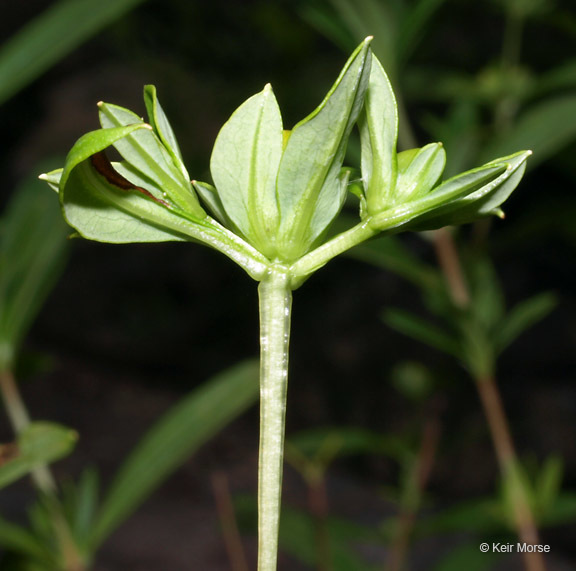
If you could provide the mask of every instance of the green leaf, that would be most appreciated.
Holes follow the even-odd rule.
[[[370,79],[365,99],[364,109],[359,119],[361,142],[361,155],[362,175],[367,203],[367,214],[374,214],[393,204],[393,195],[396,183],[397,168],[396,157],[396,145],[398,133],[398,115],[396,101],[389,79],[377,58],[373,57],[371,67]]]
[[[294,447],[302,454],[308,457],[319,459],[326,463],[330,462],[336,456],[352,455],[366,453],[381,453],[387,448],[385,439],[382,435],[362,429],[351,427],[338,428],[330,427],[302,431],[291,435],[287,440],[287,444]]]
[[[432,347],[449,354],[461,358],[462,356],[462,349],[457,339],[447,332],[424,320],[408,312],[397,309],[389,309],[384,314],[383,319],[389,326],[406,335],[431,346]]]
[[[193,219],[198,220],[204,219],[206,215],[193,191],[187,172],[178,157],[174,163],[175,151],[171,148],[166,149],[152,128],[136,130],[112,143],[129,165],[129,173],[122,173],[134,184],[139,184],[145,188],[159,200],[169,201]],[[105,129],[122,127],[136,124],[145,125],[141,119],[133,112],[121,107],[100,102],[99,107],[99,113],[101,125]],[[157,115],[153,120],[158,120],[158,106],[151,111]],[[138,181],[132,179],[130,172],[136,173]]]
[[[382,538],[373,526],[368,527],[349,520],[329,516],[326,523],[326,529],[331,557],[330,568],[336,571],[375,571],[379,568],[368,564],[354,548],[354,544],[362,544],[379,543]],[[318,549],[316,540],[315,523],[312,517],[302,511],[287,506],[283,508],[280,521],[279,540],[281,549],[298,560],[314,568],[318,567]],[[252,529],[257,513],[257,502],[251,496],[242,496],[235,499],[236,509],[241,526]]]
[[[348,137],[360,111],[369,79],[371,56],[369,48],[370,37],[360,45],[349,59],[336,82],[324,100],[314,112],[295,126],[285,148],[278,173],[277,190],[281,218],[278,236],[278,253],[286,261],[295,260],[308,251],[318,237],[323,233],[342,207],[347,191],[347,179],[340,174]]]
[[[563,462],[561,457],[557,456],[551,456],[546,459],[537,476],[534,486],[537,513],[539,514],[539,520],[546,520],[547,513],[558,500],[560,495],[563,472]]]
[[[25,555],[27,559],[32,558],[42,562],[52,568],[56,568],[58,563],[56,555],[51,547],[47,545],[39,538],[29,530],[19,525],[14,524],[0,517],[0,545],[3,551],[11,551]]]
[[[63,221],[57,201],[54,195],[46,191],[45,186],[33,177],[24,181],[10,201],[0,222],[0,370],[11,369],[20,344],[63,269],[66,259],[67,249],[66,236],[70,230]]]
[[[253,361],[246,361],[221,373],[191,393],[163,416],[149,431],[125,461],[112,483],[104,500],[93,531],[92,544],[94,549],[129,516],[154,490],[164,480],[202,445],[226,425],[256,402],[258,394],[258,364]]]
[[[33,422],[19,435],[14,453],[8,461],[4,461],[0,466],[0,488],[4,487],[27,474],[35,468],[57,460],[69,454],[77,440],[77,435],[74,431],[56,424],[47,422]],[[12,450],[11,445],[3,445],[11,447],[7,450]],[[8,454],[5,450],[3,455]]]
[[[391,209],[373,217],[371,225],[382,230],[395,229],[419,231],[433,229],[445,226],[470,222],[480,217],[492,214],[501,214],[498,208],[508,197],[522,178],[525,168],[525,162],[531,153],[527,150],[510,156],[495,160],[482,166],[456,176],[438,186],[424,197]]]
[[[187,221],[181,218],[163,205],[137,191],[123,190],[112,184],[94,168],[88,159],[77,165],[69,174],[65,185],[61,187],[60,196],[66,221],[77,230],[82,237],[103,242],[116,243],[178,241],[188,240],[184,233]]]
[[[502,320],[504,313],[504,296],[497,276],[493,266],[487,257],[478,256],[474,256],[468,269],[469,278],[468,282],[471,286],[471,295],[472,299],[469,310],[474,321],[487,332],[491,333],[494,331],[497,335],[502,326]]]
[[[65,56],[100,30],[111,23],[142,2],[142,0],[62,0],[53,3],[41,14],[31,21],[21,30],[5,43],[0,51],[0,103],[4,102]]]
[[[180,149],[172,128],[163,110],[157,97],[156,89],[154,85],[146,85],[144,88],[144,99],[150,124],[153,128],[155,133],[160,140],[171,155],[175,165],[179,167],[185,180],[189,180],[189,175],[184,165]]]
[[[429,193],[432,188],[437,185],[441,177],[446,161],[446,155],[441,143],[431,143],[421,148],[404,151],[398,155],[398,175],[391,202],[388,206],[405,203],[420,198]]]
[[[276,99],[270,85],[266,85],[262,92],[251,97],[237,109],[221,129],[214,145],[210,164],[211,172],[220,199],[227,215],[240,230],[243,236],[260,251],[272,259],[276,253],[275,242],[279,218],[279,214],[276,193],[276,180],[282,155],[283,139],[282,120]]]
[[[501,326],[495,332],[495,347],[499,353],[508,347],[523,332],[544,318],[554,309],[557,304],[557,300],[555,295],[549,292],[545,292],[534,296],[517,304],[508,314],[505,318]]]
[[[425,289],[437,289],[442,286],[443,280],[437,269],[425,263],[408,248],[404,246],[403,242],[395,236],[386,236],[368,241],[362,243],[347,252],[348,256],[390,271]]]
[[[490,571],[495,569],[496,562],[502,558],[502,554],[491,550],[485,553],[480,552],[478,545],[482,541],[482,537],[471,544],[462,545],[452,549],[449,554],[442,558],[440,562],[433,567],[433,571],[460,571],[464,569],[467,571]]]
[[[543,102],[529,109],[519,117],[515,124],[505,136],[498,138],[495,142],[484,149],[483,156],[496,156],[509,153],[518,148],[530,148],[535,153],[530,165],[533,167],[548,159],[576,139],[576,122],[571,120],[576,114],[576,95],[563,95],[553,98],[548,98]]]

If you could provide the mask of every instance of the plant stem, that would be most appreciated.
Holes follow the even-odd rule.
[[[222,472],[214,472],[212,475],[212,483],[224,541],[232,571],[248,571],[248,566],[237,524],[226,475]]]
[[[536,525],[525,487],[518,470],[518,461],[505,413],[494,376],[488,375],[487,376],[475,378],[477,388],[488,423],[503,479],[510,492],[515,525],[518,535],[522,542],[532,545],[539,545],[539,537]],[[536,552],[523,554],[526,571],[545,571],[545,564],[543,554]]]
[[[503,407],[495,377],[492,372],[472,373],[488,424],[497,458],[502,479],[505,485],[510,485],[511,497],[515,528],[520,539],[524,542],[534,545],[539,543],[537,528],[524,483],[520,478],[518,469],[519,465],[505,411]],[[452,236],[445,228],[435,232],[435,246],[440,265],[443,271],[453,303],[463,310],[471,303],[469,290],[463,274],[459,257]],[[527,571],[546,571],[542,553],[523,553]],[[494,368],[491,363],[490,370]]]
[[[56,496],[56,485],[52,474],[46,465],[41,465],[31,471],[31,477],[36,487],[45,497],[51,517],[54,531],[59,545],[65,571],[83,571],[85,567],[83,560],[73,539],[71,531],[62,512],[61,506]],[[15,381],[13,374],[10,370],[6,369],[0,372],[0,389],[6,410],[15,434],[18,435],[30,425],[30,418]]]
[[[409,467],[405,488],[403,492],[401,510],[398,517],[397,531],[390,549],[390,553],[386,567],[386,571],[402,571],[405,566],[405,561],[417,515],[422,503],[423,493],[428,483],[434,462],[440,437],[440,409],[438,405],[438,401],[434,401],[423,428],[421,441],[417,456],[411,463]]]
[[[259,285],[261,358],[260,379],[261,402],[260,415],[259,482],[258,497],[258,571],[275,571],[277,567],[278,540],[281,500],[287,381],[288,375],[288,357],[292,293],[290,285],[291,276],[284,267],[276,265],[271,267],[268,273]]]

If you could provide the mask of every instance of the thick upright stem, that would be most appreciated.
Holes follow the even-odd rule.
[[[273,267],[259,285],[261,360],[260,378],[261,396],[258,510],[258,571],[275,571],[277,567],[278,538],[281,502],[286,401],[288,370],[288,357],[292,293],[290,286],[290,274],[282,267]]]

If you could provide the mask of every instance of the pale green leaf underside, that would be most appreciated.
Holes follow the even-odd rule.
[[[391,204],[391,195],[395,189],[397,168],[396,163],[396,146],[398,131],[398,117],[396,101],[390,82],[380,62],[373,55],[369,84],[365,98],[364,109],[359,118],[359,122],[361,141],[361,161],[364,185],[367,203],[367,212],[372,213],[379,212],[385,207]]]
[[[154,193],[157,199],[167,199],[179,208],[200,220],[205,217],[205,213],[201,208],[193,191],[188,179],[174,162],[172,155],[163,145],[152,128],[136,131],[115,141],[114,146],[126,161],[137,171],[146,178],[154,182],[155,187],[160,190]],[[136,124],[144,125],[142,119],[132,112],[119,106],[99,103],[101,125],[104,129],[115,128]]]
[[[271,87],[267,85],[262,92],[251,97],[237,109],[222,128],[216,140],[211,158],[211,172],[220,200],[227,215],[239,229],[245,238],[263,253],[271,258],[275,253],[274,244],[278,222],[278,207],[276,199],[276,178],[282,153],[283,130],[280,111]]]
[[[181,241],[187,238],[177,230],[180,221],[179,217],[151,199],[145,197],[137,191],[121,190],[107,182],[105,178],[95,171],[89,161],[83,161],[70,173],[67,183],[60,192],[61,199],[66,220],[84,237],[92,240],[115,243]]]

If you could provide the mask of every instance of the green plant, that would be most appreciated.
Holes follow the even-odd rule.
[[[499,208],[521,179],[529,152],[517,153],[440,182],[446,156],[439,143],[396,155],[397,115],[394,96],[383,68],[370,51],[370,37],[355,50],[331,90],[317,109],[290,131],[283,131],[280,112],[270,85],[240,106],[221,130],[212,152],[211,171],[215,185],[189,180],[176,139],[151,85],[144,90],[148,124],[133,112],[111,104],[99,103],[101,128],[80,138],[68,155],[64,168],[41,176],[58,192],[65,218],[81,237],[105,242],[191,241],[204,243],[231,258],[259,283],[261,342],[261,428],[259,478],[259,571],[276,569],[292,291],[335,256],[380,233],[440,227],[502,212]],[[327,238],[328,228],[339,213],[349,187],[360,200],[360,220],[348,230]],[[362,179],[350,185],[350,169],[342,167],[350,131],[358,120],[362,144]],[[124,160],[112,164],[103,151],[113,145]]]
[[[536,153],[531,168],[552,157],[573,142],[576,136],[575,123],[566,120],[576,109],[574,90],[576,79],[574,62],[570,52],[562,53],[543,71],[523,60],[523,35],[541,17],[560,34],[570,31],[557,24],[563,17],[553,17],[552,3],[545,0],[499,0],[492,6],[502,14],[503,32],[499,53],[491,54],[488,45],[479,50],[483,62],[478,70],[466,70],[441,54],[423,64],[413,57],[427,41],[434,46],[432,21],[457,10],[457,3],[440,0],[319,0],[301,3],[301,14],[316,28],[346,50],[366,34],[376,34],[380,40],[374,44],[375,53],[385,60],[398,97],[401,114],[399,145],[405,149],[416,145],[416,135],[406,110],[413,102],[425,108],[418,126],[444,142],[450,159],[445,171],[453,173],[492,156],[507,153],[520,142]],[[488,224],[479,222],[473,235],[474,247],[458,248],[457,243],[466,241],[458,233],[441,230],[432,235],[441,273],[425,265],[398,243],[379,241],[380,253],[377,245],[363,245],[350,254],[376,263],[404,276],[423,290],[429,308],[450,326],[449,340],[444,331],[400,312],[389,312],[389,320],[414,337],[459,358],[466,366],[474,380],[488,422],[505,487],[514,490],[510,506],[518,535],[528,542],[537,543],[536,515],[531,506],[530,493],[519,474],[521,470],[494,374],[498,355],[508,343],[526,327],[544,316],[553,306],[552,296],[544,294],[522,303],[509,315],[504,315],[501,300],[488,299],[493,294],[501,295],[495,275],[485,270],[491,263],[486,259]],[[526,555],[527,569],[543,569],[543,559],[537,555]],[[439,116],[436,109],[438,102],[448,111]],[[543,219],[539,211],[532,217]],[[468,271],[474,263],[478,271]]]

